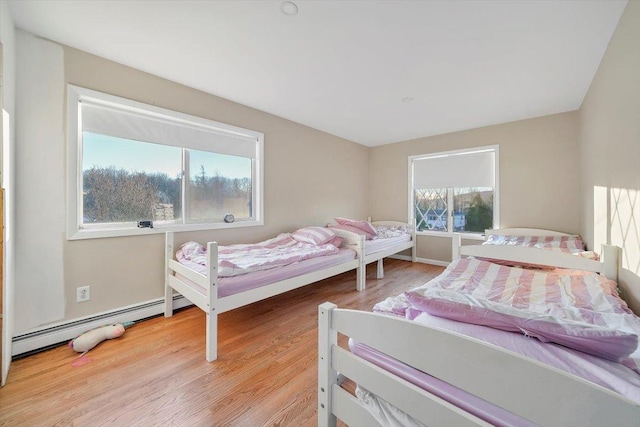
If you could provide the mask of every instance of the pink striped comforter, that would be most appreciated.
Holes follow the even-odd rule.
[[[640,372],[640,351],[637,346],[640,333],[640,319],[631,312],[624,301],[617,294],[616,283],[597,274],[581,271],[559,269],[549,270],[526,269],[501,265],[473,258],[466,258],[452,262],[441,275],[424,285],[404,294],[376,304],[374,310],[412,318],[423,312],[468,323],[479,324],[505,330],[521,332],[544,341],[550,341],[616,361]]]
[[[219,272],[218,277],[229,277],[278,267],[309,259],[338,253],[339,249],[331,244],[315,245],[298,241],[292,238],[290,233],[283,233],[276,237],[256,244],[240,244],[225,246],[219,246],[218,251]],[[185,259],[204,266],[207,258],[206,247],[196,242],[191,241],[184,244],[175,256],[179,261]]]
[[[597,260],[599,257],[594,251],[585,251],[585,246],[580,236],[517,236],[495,235],[489,235],[488,239],[482,244],[487,245],[497,245],[522,246],[562,252]]]

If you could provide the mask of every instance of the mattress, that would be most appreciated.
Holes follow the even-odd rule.
[[[404,234],[399,236],[387,238],[382,238],[370,240],[365,240],[365,255],[369,255],[380,251],[388,249],[402,243],[411,241],[411,234]]]
[[[551,343],[544,343],[517,333],[505,332],[487,327],[463,323],[436,317],[423,312],[413,320],[419,323],[452,331],[504,348],[573,374],[618,393],[635,402],[640,403],[640,375],[623,365]],[[482,419],[496,426],[521,425],[531,425],[528,421],[516,415],[422,372],[408,366],[375,350],[350,340],[349,345],[353,353],[425,390],[430,392]],[[385,413],[394,413],[394,408],[382,401],[386,407],[378,409]]]
[[[356,258],[356,251],[346,248],[341,248],[336,254],[314,258],[267,270],[264,270],[231,277],[223,277],[218,279],[218,297],[220,298],[239,293],[264,286],[294,277],[335,266],[347,262]],[[206,274],[206,270],[204,266],[187,260],[182,260],[182,264],[202,274]],[[189,284],[205,296],[206,290],[183,276],[175,275],[183,281]]]

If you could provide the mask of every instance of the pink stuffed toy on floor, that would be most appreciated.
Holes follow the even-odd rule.
[[[76,352],[85,353],[106,339],[111,339],[119,337],[123,335],[126,327],[121,324],[113,324],[94,329],[84,333],[73,340],[69,342],[69,346]]]

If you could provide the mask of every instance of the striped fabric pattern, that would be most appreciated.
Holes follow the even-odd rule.
[[[427,284],[413,290],[413,292],[432,292],[439,290],[469,294],[479,299],[483,299],[542,314],[567,309],[571,309],[575,314],[575,320],[606,326],[602,318],[606,313],[623,314],[632,314],[626,303],[618,296],[616,282],[595,273],[577,270],[558,269],[548,270],[527,269],[496,264],[474,258],[464,258],[452,262],[442,274]]]
[[[329,243],[336,235],[331,229],[323,227],[309,226],[297,230],[291,234],[294,239],[298,241],[315,245],[321,245]]]
[[[583,241],[580,236],[575,235],[571,236],[518,236],[496,235],[490,235],[483,244],[488,245],[522,246],[573,254],[574,255],[596,260],[600,259],[598,254],[592,251],[587,251]]]
[[[339,249],[332,244],[317,245],[303,242],[293,239],[289,233],[285,233],[273,238],[256,244],[240,244],[218,247],[218,260],[219,266],[218,277],[229,277],[278,267],[309,259],[338,253]],[[177,261],[187,260],[205,266],[207,258],[206,247],[196,242],[191,241],[184,244],[176,255]]]
[[[585,247],[581,237],[576,235],[572,236],[519,236],[497,235],[489,235],[488,239],[483,244],[524,246],[531,247],[556,247],[561,249],[566,252],[577,252],[584,251]]]
[[[459,308],[452,309],[452,318],[457,321],[460,316],[459,310],[462,305],[505,313],[524,319],[549,321],[558,324],[593,326],[636,336],[640,336],[640,318],[636,317],[617,293],[617,283],[595,273],[583,271],[560,269],[547,270],[527,269],[497,264],[473,258],[465,258],[453,261],[442,274],[426,284],[404,294],[376,304],[374,311],[409,317],[412,310],[422,311],[435,300],[449,301],[462,304],[449,306]],[[636,349],[623,364],[640,372],[640,349]],[[479,313],[478,309],[467,312]]]

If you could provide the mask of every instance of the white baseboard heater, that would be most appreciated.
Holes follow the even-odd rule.
[[[105,312],[89,317],[68,321],[27,332],[13,337],[12,342],[12,356],[18,356],[30,353],[69,341],[89,330],[109,324],[136,321],[155,316],[164,313],[164,298],[157,299],[115,310]],[[177,309],[191,305],[190,301],[180,295],[173,295],[173,308]]]

